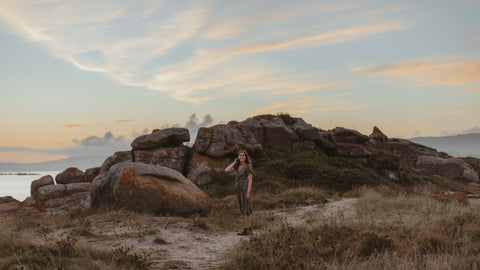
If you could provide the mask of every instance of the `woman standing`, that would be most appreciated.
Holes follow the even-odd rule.
[[[240,235],[249,235],[253,234],[251,226],[251,220],[250,216],[252,213],[250,198],[250,194],[252,183],[252,178],[253,172],[252,161],[245,150],[240,150],[238,156],[233,163],[228,166],[225,170],[225,172],[230,172],[234,171],[236,176],[235,183],[235,191],[241,214],[243,215],[245,227],[243,231],[237,234]]]

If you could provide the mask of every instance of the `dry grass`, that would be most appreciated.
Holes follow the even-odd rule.
[[[221,269],[316,269],[480,269],[480,208],[473,206],[464,206],[451,202],[442,202],[428,196],[403,194],[389,195],[395,191],[389,190],[386,194],[371,189],[360,190],[357,215],[354,219],[333,220],[315,219],[300,226],[292,226],[286,225],[252,238],[247,242],[242,243],[226,255],[228,259]]]

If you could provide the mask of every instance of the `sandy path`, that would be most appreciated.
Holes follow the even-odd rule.
[[[222,254],[242,240],[248,240],[248,237],[237,236],[236,232],[226,231],[221,231],[217,232],[198,230],[194,231],[186,229],[181,226],[177,226],[167,229],[162,229],[161,234],[165,240],[171,244],[165,247],[167,250],[164,255],[167,260],[167,266],[176,269],[206,269],[213,268],[222,263]],[[305,221],[312,218],[319,219],[342,218],[354,217],[355,213],[355,207],[356,199],[347,198],[338,201],[334,201],[321,206],[315,205],[300,207],[293,209],[272,211],[270,213],[283,220],[287,223],[293,225],[297,225],[307,222]],[[165,259],[159,258],[158,265],[165,263]],[[262,232],[261,230],[254,232],[257,234]],[[267,227],[263,230],[271,229],[271,227]],[[256,213],[260,215],[265,213]]]

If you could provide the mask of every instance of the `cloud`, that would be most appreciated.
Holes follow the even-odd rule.
[[[204,115],[203,120],[202,122],[199,122],[197,118],[195,113],[190,116],[190,117],[189,121],[185,124],[185,129],[186,127],[189,131],[190,135],[190,140],[189,144],[193,144],[195,141],[198,133],[198,129],[202,127],[207,127],[211,125],[214,121],[212,116],[209,114]]]
[[[430,113],[435,114],[452,115],[456,115],[466,113],[470,111],[466,110],[457,110],[453,111],[447,110],[436,110]]]
[[[81,140],[74,139],[72,140],[73,142],[87,147],[92,146],[103,146],[115,144],[123,144],[128,142],[126,138],[122,136],[115,137],[111,132],[107,132],[103,137],[94,136],[90,136]]]
[[[263,114],[284,112],[292,114],[304,114],[318,112],[341,111],[354,111],[359,109],[355,105],[351,104],[338,100],[333,97],[328,97],[324,99],[302,99],[276,103],[267,106],[263,108],[258,109],[254,111],[254,114]]]
[[[366,37],[407,28],[408,24],[402,21],[382,18],[382,14],[403,10],[395,7],[376,8],[373,13],[365,14],[357,10],[368,9],[368,4],[347,2],[321,3],[306,0],[299,4],[290,1],[217,3],[213,1],[186,2],[125,1],[100,1],[93,10],[89,1],[37,1],[18,0],[3,2],[0,8],[0,18],[7,23],[12,31],[34,42],[41,44],[51,55],[64,60],[80,69],[95,72],[100,72],[112,79],[126,85],[140,86],[151,90],[168,92],[174,99],[194,103],[198,103],[227,95],[234,95],[243,91],[263,91],[273,94],[280,94],[284,91],[312,91],[329,87],[338,87],[338,82],[312,77],[299,81],[285,81],[286,74],[296,76],[301,74],[287,65],[281,66],[261,57],[257,57],[259,53],[301,49],[339,43],[349,42]],[[283,90],[278,91],[279,85],[283,85]]]
[[[480,59],[463,59],[455,57],[435,57],[437,58],[415,59],[396,63],[382,64],[360,67],[354,69],[354,73],[375,74],[380,74],[393,77],[402,78],[415,85],[439,85],[462,86],[480,81]]]
[[[135,122],[132,120],[117,120],[113,121],[113,123],[124,123]]]
[[[85,125],[79,124],[68,124],[70,125],[65,125],[62,127],[69,128],[73,128],[82,127]]]
[[[304,36],[277,41],[271,41],[267,42],[263,41],[258,41],[232,49],[231,53],[235,54],[246,53],[250,53],[271,50],[288,49],[307,46],[315,46],[338,43],[348,42],[359,38],[373,35],[385,32],[405,29],[407,26],[402,22],[390,22],[386,23],[357,27],[352,27],[311,35]]]
[[[23,163],[28,162],[41,162],[49,160],[54,160],[63,159],[69,157],[96,157],[100,156],[107,157],[118,151],[126,151],[131,149],[130,145],[131,141],[124,136],[116,136],[110,132],[106,132],[103,137],[93,136],[89,136],[81,140],[75,139],[72,140],[76,145],[72,147],[60,148],[52,148],[48,149],[7,146],[0,146],[0,152],[4,152],[4,157],[0,161],[1,162],[19,162]]]

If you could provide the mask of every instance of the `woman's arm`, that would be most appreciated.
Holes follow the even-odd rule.
[[[252,184],[252,174],[251,172],[248,176],[248,183],[246,195],[246,199],[249,199],[250,197],[250,192]]]
[[[230,165],[225,168],[225,172],[230,172],[234,170],[234,167],[237,162],[237,159],[239,158],[235,158],[235,159]]]

